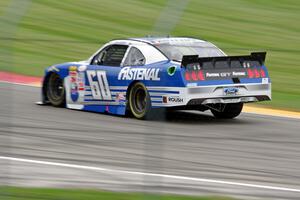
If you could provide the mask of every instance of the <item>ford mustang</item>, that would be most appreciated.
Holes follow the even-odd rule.
[[[86,61],[71,62],[51,66],[46,69],[42,89],[42,103],[74,109],[121,115],[130,114],[139,119],[151,118],[158,114],[157,110],[170,110],[174,109],[203,111],[210,110],[216,118],[234,118],[240,114],[244,103],[271,100],[271,83],[265,63],[266,52],[254,52],[249,55],[237,56],[229,56],[210,42],[198,39],[183,37],[145,37],[110,41],[101,48]]]

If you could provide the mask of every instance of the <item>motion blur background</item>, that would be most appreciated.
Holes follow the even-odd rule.
[[[230,55],[239,54],[247,54],[252,51],[268,51],[266,64],[270,71],[273,85],[273,101],[263,105],[293,110],[300,110],[300,55],[300,0],[290,0],[194,0],[187,1],[173,0],[84,0],[0,0],[0,70],[11,71],[28,75],[42,76],[44,68],[50,65],[70,61],[85,60],[103,44],[111,39],[133,37],[142,37],[148,35],[190,36],[205,39],[214,43]]]
[[[133,171],[141,171],[217,179],[279,186],[292,188],[300,186],[299,120],[270,117],[242,113],[240,118],[229,122],[215,119],[211,115],[190,113],[186,114],[178,113],[164,122],[150,122],[107,115],[74,111],[49,107],[38,107],[32,103],[39,99],[40,88],[18,86],[0,83],[0,157],[5,155],[40,160],[119,169]],[[300,112],[300,0],[294,0],[0,0],[0,71],[6,71],[33,76],[42,76],[45,67],[64,62],[84,60],[89,57],[107,41],[118,38],[139,37],[150,35],[167,36],[190,36],[210,41],[230,55],[239,55],[248,54],[252,51],[268,51],[266,65],[269,69],[272,82],[273,101],[256,105]],[[258,199],[264,197],[270,199],[284,199],[289,195],[290,199],[299,199],[299,192],[289,194],[279,191],[223,185],[208,183],[193,183],[176,180],[138,176],[128,176],[105,172],[101,173],[33,164],[2,160],[0,162],[0,185],[53,187],[96,188],[112,190],[166,192],[185,194],[214,194],[252,199],[256,194]],[[34,189],[6,188],[0,187],[0,199],[18,200],[45,199],[73,199],[77,200],[94,199],[193,199],[180,197],[140,197],[136,193],[118,196],[110,192],[99,193],[92,191],[81,192],[76,190]]]

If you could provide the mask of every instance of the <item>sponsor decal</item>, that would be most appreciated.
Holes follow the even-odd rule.
[[[232,72],[206,72],[205,74],[207,78],[213,78],[218,77],[225,78],[227,77],[246,76],[246,72],[244,71],[234,71]]]
[[[124,93],[116,93],[116,102],[118,102],[122,105],[125,105],[126,101],[126,97],[125,97]]]
[[[183,103],[184,100],[182,100],[184,99],[178,96],[168,96],[170,97],[163,96],[163,103]]]
[[[193,87],[197,86],[197,83],[187,83],[187,87]]]
[[[85,89],[85,76],[84,72],[80,72],[79,71],[77,80],[78,86],[78,90],[80,91],[84,91]]]
[[[165,96],[163,96],[163,103],[167,103],[168,102],[168,98]]]
[[[47,71],[49,72],[53,72],[54,71],[59,72],[60,71],[56,66],[52,66],[50,67],[49,67]]]
[[[232,72],[232,76],[246,76],[246,72],[240,72],[242,71],[238,72],[234,71]]]
[[[250,62],[243,62],[243,67],[246,68],[250,68],[251,66]]]
[[[78,101],[79,97],[83,95],[84,95],[85,87],[85,76],[84,72],[78,72],[77,69],[79,69],[75,66],[70,66],[69,68],[70,86],[70,95],[73,102],[74,102]]]
[[[192,64],[188,64],[186,68],[189,70],[201,70],[201,65],[198,63],[190,63]]]
[[[158,81],[160,80],[159,73],[160,69],[156,68],[137,68],[125,67],[123,68],[122,68],[118,76],[118,80],[149,80]]]
[[[77,71],[77,66],[70,66],[69,69],[69,71]]]
[[[122,100],[126,100],[124,93],[116,93],[116,100],[118,101]]]
[[[87,66],[83,65],[78,67],[78,71],[81,72],[85,71],[87,68]]]
[[[177,67],[175,66],[170,66],[167,70],[169,76],[173,76],[175,74],[176,70]]]
[[[91,88],[93,99],[100,100],[112,100],[111,92],[110,91],[108,82],[106,74],[106,71],[98,70],[88,70],[87,73],[87,77]]]
[[[253,72],[249,69],[222,69],[218,70],[187,70],[184,75],[186,80],[189,81],[195,81],[214,80],[218,80],[234,78],[247,78],[249,73],[248,71]],[[249,77],[251,75],[250,73]]]
[[[206,77],[220,77],[220,73],[213,73],[207,72],[206,75]]]
[[[268,84],[269,83],[269,79],[267,78],[262,78],[262,84]]]
[[[69,68],[70,84],[70,95],[73,102],[76,102],[78,100],[79,96],[78,88],[77,77],[78,79],[77,67],[75,66],[70,66]]]
[[[217,72],[219,71],[205,72],[204,74],[206,79],[217,79],[232,78],[236,77],[238,78],[242,78],[247,77],[247,73],[246,70],[235,70],[233,71],[225,71]]]

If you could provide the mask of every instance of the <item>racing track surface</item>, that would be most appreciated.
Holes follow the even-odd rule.
[[[202,178],[288,188],[300,189],[300,120],[249,114],[243,114],[235,120],[215,120],[209,113],[183,112],[176,112],[169,115],[165,121],[140,121],[136,119],[43,106],[38,106],[33,103],[39,99],[39,88],[0,83],[0,156],[5,156],[43,161],[47,161],[138,172],[165,174],[196,178]],[[158,176],[148,176],[136,174],[89,170],[4,160],[0,158],[0,184],[21,186],[97,188],[124,191],[167,192],[198,195],[209,194],[226,195],[249,199],[257,198],[262,199],[300,199],[300,192],[284,191],[233,185],[170,178]]]

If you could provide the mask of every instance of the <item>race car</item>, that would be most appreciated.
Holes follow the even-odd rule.
[[[154,117],[158,114],[158,110],[192,110],[203,111],[210,110],[216,118],[235,118],[241,113],[244,103],[271,100],[271,81],[265,63],[266,52],[254,52],[249,55],[239,56],[228,56],[221,50],[210,42],[198,39],[185,37],[146,37],[142,38],[119,39],[108,42],[87,60],[78,62],[70,62],[51,66],[46,69],[42,89],[42,103],[73,109],[120,115],[130,114],[139,119],[146,119]]]

